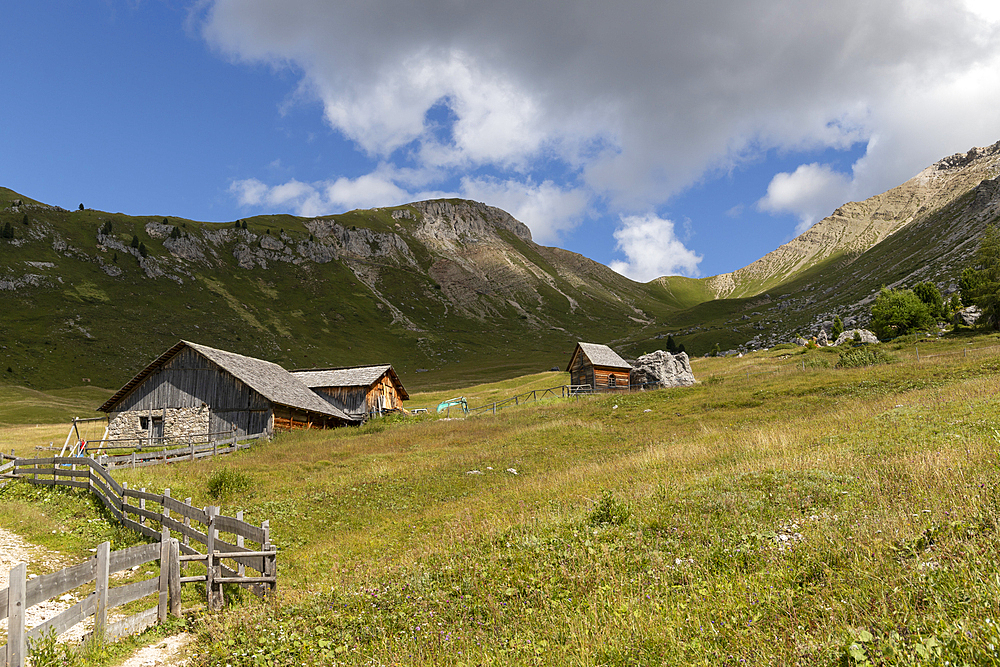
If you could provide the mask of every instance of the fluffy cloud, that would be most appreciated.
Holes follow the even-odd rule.
[[[486,202],[505,210],[530,228],[534,242],[545,244],[556,243],[561,233],[575,228],[583,218],[588,204],[588,194],[580,189],[563,189],[548,180],[540,184],[510,180],[479,179],[465,178],[462,182],[462,195],[466,198]]]
[[[482,168],[510,186],[472,188],[509,198],[549,180],[560,193],[587,191],[580,199],[601,202],[610,216],[651,209],[708,175],[754,160],[769,150],[803,151],[868,143],[868,153],[844,179],[816,164],[776,178],[761,205],[766,210],[795,212],[801,224],[837,204],[818,188],[825,186],[867,196],[897,184],[942,155],[994,142],[1000,135],[1000,23],[990,0],[764,0],[752,3],[723,0],[649,3],[643,0],[569,5],[551,0],[513,0],[501,3],[456,3],[450,0],[345,2],[341,0],[206,0],[197,19],[207,40],[236,61],[267,63],[301,72],[302,87],[322,103],[326,120],[365,153],[400,169],[405,165],[421,173],[427,189]],[[317,202],[362,201],[378,184],[346,181],[336,194],[321,193]],[[441,106],[450,112],[447,128],[430,121],[430,111]],[[265,197],[258,189],[237,189],[249,197]],[[392,200],[390,183],[381,183]]]
[[[639,282],[645,282],[664,275],[684,275],[695,277],[699,276],[698,265],[703,258],[689,250],[677,236],[672,221],[651,214],[643,216],[622,216],[621,225],[614,233],[618,249],[626,255],[627,261],[614,261],[608,266],[617,272]]]
[[[820,219],[831,213],[838,206],[847,200],[852,188],[852,182],[848,175],[834,170],[828,165],[813,163],[799,166],[793,173],[780,173],[775,175],[768,187],[766,196],[757,203],[758,209],[774,213],[793,213],[801,220],[795,230],[796,235],[802,233]]]

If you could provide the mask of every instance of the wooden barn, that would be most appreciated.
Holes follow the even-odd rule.
[[[578,342],[570,360],[567,370],[571,376],[570,385],[590,385],[594,391],[604,391],[629,388],[632,366],[606,345]]]
[[[167,441],[181,441],[189,435],[217,434],[221,439],[225,434],[246,435],[295,428],[325,428],[361,422],[319,397],[285,369],[273,363],[185,341],[181,341],[162,354],[125,385],[98,409],[109,414],[109,437],[115,439],[138,438],[161,438]]]
[[[292,374],[321,397],[347,414],[358,417],[403,409],[402,402],[409,399],[407,392],[390,364],[383,365],[294,370]]]

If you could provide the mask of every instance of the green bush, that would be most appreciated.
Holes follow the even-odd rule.
[[[610,491],[605,490],[588,516],[588,523],[593,526],[609,524],[614,525],[622,525],[626,523],[631,515],[631,511],[627,503],[617,499],[613,495]]]
[[[935,320],[928,306],[912,290],[891,290],[883,287],[871,308],[872,327],[875,334],[880,339],[888,339],[915,331],[927,329],[935,324]]]
[[[208,491],[212,498],[218,500],[231,497],[249,490],[253,484],[252,478],[244,472],[226,466],[212,473],[208,481]]]
[[[897,358],[879,348],[870,346],[862,346],[846,350],[841,353],[837,366],[839,368],[852,368],[895,363]]]

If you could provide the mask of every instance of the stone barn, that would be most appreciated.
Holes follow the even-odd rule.
[[[409,398],[392,365],[381,365],[299,370],[292,371],[293,375],[327,402],[348,414],[357,417],[364,417],[389,411],[403,411],[402,402]]]
[[[569,362],[567,369],[571,376],[570,385],[590,385],[594,391],[612,391],[630,388],[630,381],[631,365],[623,359],[607,345],[578,342]]]
[[[183,441],[189,435],[215,434],[219,439],[234,434],[240,436],[293,428],[323,428],[360,423],[360,419],[349,415],[319,397],[287,370],[273,363],[185,341],[181,341],[162,354],[133,378],[98,409],[109,415],[109,439],[158,438],[168,442]]]

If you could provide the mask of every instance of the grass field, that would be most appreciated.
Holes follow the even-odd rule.
[[[545,402],[463,420],[388,418],[354,429],[286,434],[252,451],[224,459],[121,472],[121,480],[231,511],[243,508],[253,523],[269,518],[279,548],[280,593],[268,604],[245,598],[218,615],[197,620],[199,665],[657,665],[661,664],[1000,665],[1000,576],[1000,471],[999,340],[991,336],[898,342],[881,346],[897,363],[866,368],[838,369],[835,350],[778,349],[739,358],[695,360],[696,387]],[[52,509],[82,503],[74,494],[8,485],[0,494],[0,524],[53,545],[52,530],[71,531],[85,519],[47,511],[26,524],[17,517],[45,499]],[[543,374],[512,383],[453,392],[484,399],[561,380]],[[209,480],[226,468],[244,488],[218,500],[208,495]],[[429,405],[447,393],[418,396]]]

